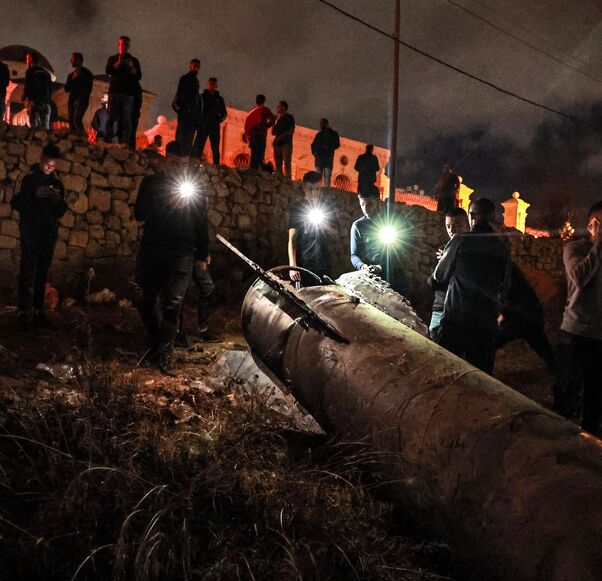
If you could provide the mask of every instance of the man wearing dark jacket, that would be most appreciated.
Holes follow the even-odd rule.
[[[284,175],[290,179],[292,178],[292,159],[293,137],[295,129],[295,119],[288,111],[288,103],[285,101],[280,101],[277,106],[277,118],[272,129],[272,133],[274,137],[273,144],[275,167],[277,173],[283,174],[283,164],[284,166]]]
[[[83,118],[88,108],[90,96],[93,86],[93,76],[90,70],[83,66],[83,54],[76,52],[71,54],[70,63],[74,69],[69,75],[64,87],[65,92],[69,93],[68,108],[68,114],[71,131],[80,136],[84,134]]]
[[[201,109],[197,129],[197,133],[193,147],[193,157],[200,158],[204,149],[208,137],[211,145],[213,165],[220,165],[220,126],[227,116],[227,111],[224,100],[217,89],[218,84],[216,77],[208,78],[207,89],[204,90],[200,98],[201,104]]]
[[[209,248],[207,222],[202,210],[202,205],[193,184],[184,181],[183,175],[186,159],[178,142],[174,141],[166,145],[166,157],[161,163],[164,171],[145,177],[141,183],[135,206],[136,219],[144,223],[144,231],[138,256],[137,278],[142,290],[142,298],[138,308],[150,342],[150,350],[145,360],[156,365],[164,374],[173,375],[171,368],[171,356],[178,327],[179,314],[193,268],[200,273],[207,271],[209,259]],[[161,319],[157,313],[157,301],[161,299]]]
[[[189,71],[180,77],[178,84],[177,90],[172,103],[172,108],[177,114],[177,121],[176,140],[181,144],[184,155],[190,155],[195,132],[199,103],[199,86],[198,75],[200,68],[200,59],[191,59],[189,66]]]
[[[434,341],[438,340],[443,313],[446,293],[447,293],[447,284],[437,283],[432,275],[428,278],[427,283],[434,292],[434,299],[432,309],[431,321],[429,327],[429,336]],[[445,219],[445,228],[450,241],[458,234],[463,234],[469,231],[470,228],[466,211],[461,208],[450,208],[446,214]],[[445,246],[437,250],[436,257],[440,260],[443,255],[449,242]]]
[[[140,82],[142,75],[139,61],[129,53],[130,39],[126,36],[121,36],[118,41],[118,54],[109,57],[106,66],[106,74],[110,77],[109,92],[109,120],[108,125],[111,139],[117,138],[119,143],[131,145],[134,121],[134,109],[136,105],[136,101],[140,96]]]
[[[0,61],[0,121],[2,121],[4,117],[5,111],[5,102],[7,89],[10,81],[10,72],[8,66],[4,62]]]
[[[37,55],[29,52],[26,56],[26,63],[28,67],[25,78],[25,83],[23,97],[28,113],[30,128],[40,128],[49,130],[50,126],[52,82],[50,75],[45,69],[37,65]]]
[[[109,96],[108,93],[104,93],[101,98],[101,107],[96,110],[91,125],[96,132],[96,141],[105,141],[109,138],[108,123],[109,118],[108,105]]]
[[[456,235],[447,246],[433,276],[435,283],[448,284],[438,344],[489,374],[493,371],[494,357],[494,338],[497,326],[497,321],[505,295],[510,276],[511,258],[508,250],[502,239],[495,234],[491,225],[495,216],[495,207],[491,199],[481,198],[471,204],[469,211],[470,232]]]
[[[498,321],[498,327],[495,338],[495,349],[499,349],[507,343],[519,339],[524,339],[546,364],[550,370],[554,370],[556,359],[555,352],[549,342],[544,329],[544,310],[536,293],[518,267],[512,263],[511,278],[506,300],[502,308]]]
[[[21,250],[21,259],[19,275],[18,302],[19,315],[23,328],[28,329],[28,310],[30,306],[30,293],[33,285],[34,323],[38,326],[49,326],[44,311],[44,299],[47,274],[51,264],[57,237],[59,220],[65,213],[67,206],[64,200],[65,194],[63,185],[55,173],[56,160],[60,157],[60,152],[55,145],[46,145],[43,150],[38,164],[34,165],[31,171],[18,179],[15,189],[15,194],[11,202],[13,209],[19,212],[19,219]]]
[[[376,182],[377,174],[380,168],[378,159],[373,153],[374,146],[368,143],[364,154],[359,155],[355,163],[354,169],[358,172],[358,193],[361,195],[369,196],[373,186]]]
[[[324,118],[320,120],[320,130],[316,135],[311,145],[311,150],[315,160],[316,172],[324,177],[324,187],[330,187],[334,156],[334,151],[340,147],[340,141],[338,133],[329,127],[329,121]]]

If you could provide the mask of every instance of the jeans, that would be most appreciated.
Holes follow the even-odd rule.
[[[194,255],[174,256],[168,253],[161,255],[152,255],[141,250],[138,256],[137,273],[138,283],[142,289],[142,298],[137,306],[149,340],[150,346],[154,351],[167,353],[171,351],[177,333],[180,309],[185,296],[194,262]],[[159,298],[161,302],[161,318],[157,311]]]
[[[53,231],[45,235],[31,235],[21,232],[21,254],[18,289],[18,310],[25,311],[31,306],[31,290],[33,285],[33,306],[36,311],[43,310],[44,306],[45,287],[47,278],[47,274],[50,267],[57,239],[57,232]]]
[[[442,318],[443,318],[443,311],[432,311],[431,321],[429,327],[429,336],[433,341],[437,342],[439,336]]]
[[[220,165],[220,124],[204,122],[198,129],[197,132],[193,147],[193,156],[196,158],[200,158],[203,153],[207,139],[208,137],[211,145],[213,165]],[[262,156],[261,163],[263,162],[263,154]],[[264,143],[264,153],[265,151],[265,141]]]
[[[85,132],[83,122],[83,118],[89,106],[89,100],[83,101],[73,101],[68,103],[68,117],[71,131],[76,134],[82,136]]]
[[[50,124],[51,108],[49,104],[39,101],[31,101],[28,108],[29,124],[32,129],[37,128],[48,130],[50,129]]]
[[[133,113],[134,97],[123,93],[109,94],[109,119],[107,125],[108,136],[111,143],[116,137],[119,143],[130,144],[133,125]]]
[[[597,432],[600,428],[600,421],[602,417],[602,341],[565,332],[561,332],[560,341],[558,347],[558,382],[554,389],[554,410],[569,419],[575,414],[580,417],[580,422],[583,429],[590,432]],[[580,396],[583,396],[580,404]]]
[[[252,135],[250,138],[249,144],[251,151],[251,156],[250,167],[253,169],[259,169],[264,162],[265,153],[266,145],[266,135]]]
[[[184,156],[190,155],[195,134],[195,121],[194,114],[191,115],[187,113],[180,113],[178,116],[175,140],[182,146]]]
[[[461,323],[443,317],[441,323],[438,342],[440,346],[455,354],[486,373],[491,374],[494,366],[495,352],[494,342],[495,326],[489,327],[477,325],[470,321]]]
[[[291,162],[292,158],[292,143],[282,145],[274,145],[273,148],[274,152],[275,168],[276,173],[282,174],[292,180],[292,166]],[[284,175],[283,173],[283,164],[284,166]]]
[[[331,183],[332,167],[326,167],[316,166],[316,172],[322,176],[323,176],[324,180],[324,187],[329,188]]]

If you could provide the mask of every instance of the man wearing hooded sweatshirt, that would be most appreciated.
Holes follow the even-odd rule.
[[[200,60],[195,58],[190,61],[189,66],[189,71],[180,77],[178,84],[177,90],[172,103],[172,107],[177,114],[177,121],[176,140],[182,145],[184,155],[189,155],[191,150],[195,132],[195,123],[198,115],[199,99],[199,86],[198,75],[200,68]]]
[[[316,135],[311,145],[311,150],[315,160],[316,172],[324,177],[324,186],[329,188],[331,179],[335,150],[340,147],[340,141],[339,134],[330,127],[328,119],[322,118],[320,121],[320,130]]]
[[[34,322],[36,326],[46,327],[50,326],[44,314],[44,299],[47,274],[51,263],[57,239],[59,221],[66,211],[67,206],[64,200],[65,194],[63,185],[55,173],[56,161],[60,156],[60,150],[54,145],[48,145],[43,148],[39,163],[33,166],[31,171],[20,177],[16,183],[15,194],[11,202],[13,209],[19,212],[20,241],[21,245],[21,259],[19,275],[18,300],[19,317],[23,328],[29,329],[28,313],[31,289],[33,285]]]
[[[29,123],[31,128],[40,128],[48,130],[50,129],[52,81],[50,75],[45,69],[38,65],[38,56],[34,53],[28,53],[26,56],[26,63],[28,67],[25,78],[24,92],[22,97],[26,104],[29,118]]]
[[[220,165],[220,126],[227,116],[227,112],[224,100],[217,89],[218,83],[216,77],[212,77],[208,79],[207,87],[200,96],[201,106],[201,112],[197,129],[197,133],[193,147],[193,156],[197,158],[201,156],[208,137],[211,145],[213,165]]]

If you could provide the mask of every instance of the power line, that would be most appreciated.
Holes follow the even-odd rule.
[[[381,35],[398,42],[403,46],[412,51],[460,74],[489,87],[501,93],[536,107],[547,111],[576,122],[588,124],[586,122],[574,116],[537,102],[513,92],[464,70],[441,59],[400,39],[398,40],[391,34],[340,8],[327,0],[316,0],[348,18],[374,31]]]
[[[499,15],[500,11],[499,8],[495,8],[480,0],[472,0],[474,3],[478,4],[487,10],[497,12],[499,17],[507,23],[522,30],[524,32],[540,40],[548,46],[556,51],[577,62],[585,66],[590,66],[590,63],[585,62],[584,60],[574,55],[566,53],[565,49],[558,47],[548,39],[527,27],[513,22],[503,15]],[[523,17],[523,15],[519,14],[515,9],[514,12],[518,17]]]
[[[602,80],[586,72],[555,56],[550,53],[543,50],[514,34],[508,31],[466,7],[452,0],[447,0],[448,3],[469,14],[473,17],[482,22],[537,52],[576,72],[581,74],[597,82],[602,84]]]

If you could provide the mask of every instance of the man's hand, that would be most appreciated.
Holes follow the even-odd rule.
[[[290,270],[289,272],[290,280],[294,282],[298,282],[301,281],[301,272],[294,270]]]
[[[368,270],[370,269],[370,265],[369,265],[365,263],[363,265],[362,263],[361,270]]]
[[[208,269],[210,258],[209,258],[205,260],[199,260],[195,261],[195,267],[194,265],[196,275],[200,275],[206,272]]]
[[[444,251],[444,249],[442,248],[438,248],[435,253],[437,260],[439,260],[442,258]]]

